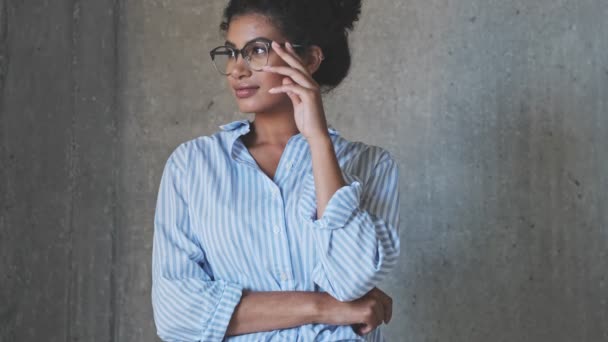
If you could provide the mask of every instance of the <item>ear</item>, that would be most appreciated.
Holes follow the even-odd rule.
[[[313,74],[319,69],[322,62],[325,58],[322,49],[316,45],[312,45],[308,47],[306,58],[306,67],[310,74]]]

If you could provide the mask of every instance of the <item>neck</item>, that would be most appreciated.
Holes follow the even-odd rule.
[[[284,146],[292,136],[299,133],[299,131],[295,122],[293,111],[280,111],[282,112],[264,113],[256,113],[254,121],[251,124],[251,136],[249,139],[252,145],[275,145]]]

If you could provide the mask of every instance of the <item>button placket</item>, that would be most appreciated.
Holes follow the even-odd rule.
[[[281,282],[288,283],[292,281],[291,272],[291,268],[285,265],[284,267],[277,269],[277,275]]]
[[[273,184],[271,190],[273,197],[277,197],[281,194],[280,193],[276,186],[274,185]]]

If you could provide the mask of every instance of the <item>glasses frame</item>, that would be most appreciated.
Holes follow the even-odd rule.
[[[262,69],[255,69],[251,67],[250,62],[250,57],[245,56],[244,50],[251,44],[258,43],[262,43],[266,48],[266,61],[264,66],[268,65],[268,61],[270,53],[272,50],[272,41],[267,39],[255,39],[245,44],[242,49],[225,45],[220,46],[216,47],[209,52],[214,68],[222,75],[226,76],[232,73],[230,72],[221,71],[218,67],[215,61],[216,52],[220,49],[226,49],[231,51],[231,56],[236,56],[234,61],[236,64],[239,54],[245,61],[248,68],[253,71],[262,71]],[[295,48],[299,48],[304,47],[304,45],[298,44],[290,44]],[[286,43],[279,43],[280,47],[285,47]]]

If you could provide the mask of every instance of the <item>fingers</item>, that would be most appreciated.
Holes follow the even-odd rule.
[[[389,323],[391,319],[392,315],[392,298],[386,294],[386,293],[381,290],[377,288],[373,288],[374,291],[382,302],[384,311],[384,321],[385,323]]]
[[[359,332],[362,334],[367,334],[380,325],[381,325],[384,319],[384,314],[385,310],[383,301],[378,298],[375,294],[371,293],[370,292],[370,296],[373,297],[370,302],[371,306],[367,307],[364,312],[363,321],[363,326],[360,327]]]
[[[304,64],[302,59],[295,50],[293,46],[290,42],[286,42],[285,44],[287,51],[291,53],[301,64]]]
[[[359,335],[364,335],[372,331],[373,329],[373,327],[369,325],[361,325],[363,326],[359,327],[358,332]]]
[[[376,306],[374,311],[375,315],[375,322],[374,320],[375,327],[376,327],[382,324],[384,320],[385,320],[384,315],[385,310],[384,305],[378,305],[380,306]]]
[[[352,326],[353,330],[359,335],[361,336],[370,332],[374,328],[366,324],[355,324],[353,325]]]
[[[297,94],[300,98],[301,99],[310,99],[313,95],[312,91],[309,89],[296,84],[284,84],[281,86],[276,87],[269,89],[270,94],[271,93],[287,93],[291,92]]]
[[[275,72],[282,75],[291,77],[294,81],[303,86],[312,89],[318,88],[318,86],[314,80],[313,80],[307,75],[296,69],[284,66],[264,66],[262,69],[269,72]]]
[[[375,306],[372,311],[371,315],[366,319],[366,322],[359,326],[358,330],[360,334],[366,334],[370,332],[382,324],[383,318],[383,308],[380,306]]]
[[[293,47],[291,43],[287,42],[285,44],[286,48],[285,50],[293,56],[298,62],[304,66],[304,62],[303,60],[298,54]],[[306,68],[303,69],[306,70]]]
[[[383,323],[388,323],[392,317],[392,306],[393,308],[392,298],[378,288],[374,288],[365,295],[356,301],[357,310],[360,315],[357,323],[351,326],[358,335],[363,335],[368,333],[375,329]]]
[[[304,73],[307,73],[307,71],[298,55],[297,58],[295,52],[291,47],[291,53],[284,49],[277,43],[274,41],[270,44],[272,44],[272,49],[289,65],[294,68],[299,70]],[[289,48],[292,45],[288,43],[286,44]]]
[[[295,105],[296,105],[302,102],[299,96],[291,91],[287,91],[286,93],[293,103]],[[286,78],[283,78],[282,83],[284,85],[293,85],[294,83],[292,79],[288,77],[284,77]]]
[[[293,47],[290,43],[285,43],[286,49],[282,48],[279,44],[273,41],[272,48],[289,66],[268,66],[263,67],[263,71],[279,73],[294,82],[289,82],[284,79],[282,87],[276,87],[268,91],[271,93],[286,93],[295,105],[300,103],[305,99],[314,99],[314,93],[319,93],[319,86],[304,66],[302,59],[298,56]]]
[[[384,311],[385,309],[384,316],[384,321],[387,325],[389,323],[392,317],[392,298],[387,296],[384,306]]]

